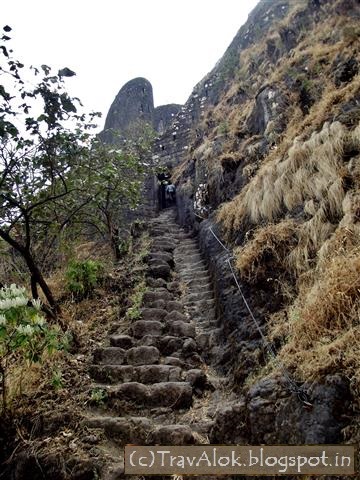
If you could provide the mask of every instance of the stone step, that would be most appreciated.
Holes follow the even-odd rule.
[[[165,334],[158,336],[153,336],[149,335],[142,338],[138,340],[139,346],[142,345],[154,346],[160,351],[161,355],[167,356],[171,355],[176,352],[178,352],[185,356],[186,355],[193,351],[197,351],[198,348],[196,342],[194,347],[194,341],[191,337],[186,337]],[[160,359],[160,363],[162,363],[164,359]]]
[[[152,238],[152,245],[156,245],[157,246],[162,245],[166,245],[166,246],[170,245],[172,248],[171,252],[172,251],[174,250],[176,246],[174,237],[172,237],[168,235],[159,235],[161,236],[153,237]]]
[[[212,308],[206,312],[196,313],[193,314],[193,319],[196,325],[207,324],[212,324],[212,322],[217,322],[217,320],[215,312]]]
[[[162,309],[153,307],[150,307],[146,308],[142,308],[140,311],[140,315],[142,320],[157,321],[161,322],[166,316],[169,312],[164,308]],[[166,302],[165,305],[166,307]]]
[[[115,334],[110,336],[110,345],[113,347],[118,347],[126,350],[134,346],[134,339],[128,335],[119,334]]]
[[[164,288],[160,288],[158,289],[154,289],[150,291],[146,291],[143,295],[143,304],[144,306],[148,306],[158,300],[164,300],[165,302],[168,301],[172,300],[172,297],[168,290]]]
[[[94,363],[102,365],[107,364],[120,365],[124,363],[126,354],[126,350],[122,348],[116,347],[103,347],[95,350],[94,355]]]
[[[122,417],[100,416],[94,416],[86,419],[82,422],[86,427],[91,428],[102,429],[110,439],[123,446],[127,444],[158,445],[190,445],[195,444],[195,439],[192,430],[189,425],[174,424],[166,425],[156,425],[149,419],[145,417]],[[194,431],[203,433],[205,429],[204,425],[200,426],[194,424]],[[211,427],[213,422],[208,422],[208,432]]]
[[[177,382],[182,381],[182,372],[181,368],[175,366],[154,364],[156,365],[144,365],[140,366],[126,365],[91,365],[89,371],[91,376],[95,381],[107,384],[134,382],[149,384],[161,382]]]
[[[105,347],[97,349],[94,353],[94,363],[100,365],[122,365],[126,364],[131,365],[144,365],[158,363],[160,358],[160,352],[155,346],[136,346],[127,350],[117,347]]]
[[[212,291],[210,290],[206,290],[202,291],[199,289],[200,290],[196,293],[191,293],[186,296],[186,301],[187,303],[195,301],[204,300],[210,300],[214,298],[214,295]]]
[[[192,404],[192,398],[193,392],[190,383],[186,382],[163,382],[147,385],[136,382],[129,382],[115,386],[111,386],[107,389],[108,395],[107,401],[110,407],[121,412],[125,402],[136,408],[170,407],[173,409],[178,409],[189,408]]]
[[[166,324],[168,326],[172,324],[177,321],[183,321],[181,322],[189,323],[190,321],[189,317],[183,313],[173,310],[175,311],[170,312],[164,319],[164,321]]]
[[[216,305],[215,298],[208,298],[210,299],[190,300],[184,300],[184,306],[187,307],[187,311],[191,313],[191,308],[189,311],[189,307],[193,307],[192,311],[196,310],[200,310],[203,308],[214,308]]]
[[[181,255],[178,256],[178,262],[184,262],[184,264],[190,264],[195,263],[201,260],[202,262],[203,260],[203,258],[199,251],[190,254],[188,253]]]
[[[122,445],[130,443],[137,444],[146,444],[149,433],[154,429],[154,425],[150,419],[145,417],[122,417],[100,416],[93,417],[90,417],[84,420],[83,424],[89,428],[103,429],[106,435],[113,440],[115,440]]]
[[[192,246],[188,245],[190,246],[181,246],[176,249],[174,253],[174,257],[177,258],[184,256],[182,255],[191,254],[196,254],[200,253],[196,245]]]
[[[175,234],[180,234],[181,232],[179,228],[173,227],[168,227],[160,225],[156,226],[152,226],[149,230],[150,235],[155,237],[164,235],[165,236],[171,236]]]
[[[161,335],[164,332],[165,324],[158,321],[144,320],[140,320],[135,322],[130,326],[129,331],[133,336],[134,338],[138,339],[148,335],[155,336]]]
[[[200,281],[196,279],[189,284],[187,284],[187,288],[190,294],[193,293],[205,291],[212,291],[212,285],[207,279],[203,281]]]
[[[166,262],[171,266],[175,265],[174,264],[174,260],[173,257],[170,253],[155,251],[157,252],[151,252],[146,256],[144,260],[147,262],[153,260],[157,260],[161,261]]]
[[[185,259],[179,264],[177,266],[175,269],[175,270],[182,271],[190,269],[193,269],[197,267],[204,267],[207,271],[207,267],[205,261],[200,257],[199,259],[195,261],[190,259],[190,260]]]
[[[185,268],[177,271],[182,279],[190,279],[194,278],[195,275],[200,275],[204,276],[209,274],[205,266],[194,266],[196,267]]]
[[[159,251],[173,252],[175,248],[176,244],[176,243],[174,240],[170,242],[165,242],[161,240],[157,240],[152,242],[152,249],[155,249]]]
[[[190,244],[195,245],[197,246],[198,244],[195,238],[190,238],[186,240],[181,244],[181,246]]]
[[[147,365],[151,364],[158,363],[160,358],[160,352],[156,347],[152,346],[137,346],[139,347],[134,347],[130,349],[126,352],[126,360],[128,364],[133,365]]]
[[[196,443],[195,438],[191,429],[188,425],[167,425],[158,427],[152,431],[149,435],[148,439],[149,445],[171,445],[175,446],[188,445],[192,445]]]
[[[207,273],[199,274],[192,274],[180,275],[181,280],[188,284],[191,282],[195,285],[196,285],[198,281],[204,281],[209,282],[210,280],[208,273],[206,272]]]
[[[169,335],[177,337],[188,337],[195,338],[196,334],[195,327],[193,324],[187,323],[180,320],[170,323],[168,326],[168,331]]]

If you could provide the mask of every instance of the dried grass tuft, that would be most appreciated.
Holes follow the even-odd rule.
[[[242,277],[252,284],[269,276],[271,270],[275,268],[286,269],[287,265],[283,263],[289,252],[297,242],[297,235],[298,227],[294,221],[284,221],[278,224],[271,224],[256,230],[252,239],[242,247],[235,250],[236,260],[236,266]]]

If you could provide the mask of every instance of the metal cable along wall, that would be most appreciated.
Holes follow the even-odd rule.
[[[247,310],[259,333],[265,347],[283,374],[286,380],[288,390],[292,393],[295,393],[300,401],[308,408],[312,407],[308,390],[305,389],[303,385],[299,386],[282,362],[278,359],[274,349],[265,336],[258,321],[257,320],[243,292],[232,262],[233,258],[234,258],[230,251],[215,233],[210,226],[208,229],[219,244],[227,254],[227,257],[225,261],[228,265],[236,285]],[[203,220],[207,219],[195,213],[195,215]]]

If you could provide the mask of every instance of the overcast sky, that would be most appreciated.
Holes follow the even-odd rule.
[[[2,26],[9,24],[13,29],[11,35],[13,39],[14,56],[27,65],[37,65],[46,64],[57,69],[65,66],[75,71],[78,75],[67,80],[68,90],[72,95],[80,97],[87,111],[100,111],[103,115],[99,122],[102,128],[108,110],[115,96],[125,82],[135,77],[146,77],[153,85],[155,106],[171,103],[185,103],[196,83],[210,71],[221,56],[258,0],[86,0],[8,0],[1,5]]]

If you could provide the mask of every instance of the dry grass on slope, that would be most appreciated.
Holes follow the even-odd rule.
[[[303,288],[296,300],[289,308],[286,315],[274,317],[270,322],[269,335],[271,339],[282,337],[284,344],[278,355],[279,359],[283,362],[303,380],[309,379],[315,380],[324,375],[335,371],[340,372],[350,380],[354,392],[360,393],[360,290],[360,246],[349,252],[337,255],[327,262],[317,276],[312,286],[308,288]]]
[[[268,325],[269,339],[282,346],[278,353],[280,359],[300,380],[317,379],[331,372],[339,372],[349,378],[354,393],[360,393],[360,148],[360,124],[352,130],[337,122],[324,124],[320,132],[314,132],[306,142],[296,138],[286,156],[264,164],[236,199],[222,207],[219,216],[229,236],[252,225],[258,226],[246,236],[244,245],[236,250],[236,264],[241,276],[251,284],[272,277],[281,285],[282,293],[290,292],[290,296],[284,297],[285,304],[283,310],[270,317]]]
[[[343,161],[344,152],[351,149],[360,149],[360,125],[350,133],[340,122],[325,123],[320,133],[313,133],[309,139],[305,142],[295,139],[285,159],[277,158],[270,162],[264,163],[257,174],[234,200],[224,205],[219,212],[218,218],[223,224],[226,232],[230,234],[240,228],[244,221],[248,221],[253,224],[258,224],[263,221],[272,222],[287,214],[291,214],[296,208],[303,208],[305,213],[311,217],[310,222],[314,224],[322,223],[342,215],[343,211],[342,203],[345,197],[344,185],[344,179],[351,174],[349,170],[350,166]],[[309,228],[310,233],[316,228]],[[321,242],[326,238],[319,238]]]

